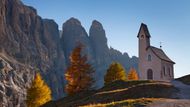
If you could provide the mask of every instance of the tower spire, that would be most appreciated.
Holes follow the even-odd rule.
[[[150,38],[151,36],[148,29],[147,25],[143,23],[142,22],[137,36],[138,37],[142,36],[140,35],[143,31],[145,37]]]

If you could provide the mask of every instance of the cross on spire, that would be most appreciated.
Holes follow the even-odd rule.
[[[162,49],[162,42],[160,42],[160,49]]]

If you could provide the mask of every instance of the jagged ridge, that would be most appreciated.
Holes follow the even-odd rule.
[[[136,58],[129,58],[127,54],[123,54],[118,51],[116,53],[114,49],[108,48],[107,44],[107,40],[104,29],[100,22],[96,21],[93,21],[88,35],[85,30],[82,26],[79,20],[72,18],[64,23],[62,31],[58,30],[58,25],[52,20],[47,19],[43,19],[37,15],[37,11],[33,8],[25,5],[19,0],[0,0],[0,57],[0,104],[6,107],[11,106],[25,106],[24,102],[26,95],[26,88],[29,87],[37,67],[52,91],[53,99],[61,98],[64,94],[63,90],[64,86],[64,72],[66,68],[69,64],[69,55],[78,42],[84,43],[85,48],[83,53],[88,55],[89,63],[92,64],[96,71],[96,78],[98,87],[102,86],[103,82],[103,77],[107,68],[112,61],[117,61],[123,64],[123,66],[127,69],[132,66],[136,67],[137,63]],[[60,38],[60,31],[62,36]]]

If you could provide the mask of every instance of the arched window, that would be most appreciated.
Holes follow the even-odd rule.
[[[151,61],[152,59],[152,57],[149,53],[148,57],[148,61]]]
[[[168,74],[171,78],[171,72],[169,66],[168,69]]]
[[[141,35],[142,40],[144,37],[144,35]]]
[[[163,78],[163,71],[161,69],[160,73],[160,77]]]
[[[166,71],[164,66],[163,68],[163,73],[164,77],[166,75]]]

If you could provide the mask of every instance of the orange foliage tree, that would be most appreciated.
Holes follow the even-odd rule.
[[[127,76],[127,79],[130,80],[138,80],[139,78],[137,73],[135,69],[133,68],[131,68]]]
[[[70,56],[70,65],[67,69],[66,74],[65,72],[65,77],[67,81],[66,87],[65,88],[65,92],[69,95],[75,94],[76,93],[81,92],[92,89],[93,84],[94,82],[93,75],[94,71],[90,64],[87,63],[87,57],[88,56],[84,55],[82,57],[81,52],[83,48],[83,45],[81,44],[79,44],[73,51]]]
[[[126,74],[125,70],[121,64],[117,63],[116,64],[115,62],[111,64],[107,71],[106,75],[104,77],[104,84],[105,84],[118,80],[127,80]]]
[[[34,80],[33,80],[30,88],[28,89],[27,90],[27,99],[26,101],[27,107],[39,107],[47,102],[51,100],[51,91],[47,85],[42,79],[40,75],[40,73],[37,73],[35,76]]]

